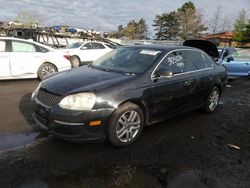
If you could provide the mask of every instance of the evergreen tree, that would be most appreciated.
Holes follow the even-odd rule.
[[[163,14],[161,15],[156,15],[155,20],[153,20],[154,24],[151,26],[155,27],[154,31],[156,31],[155,36],[156,34],[156,39],[159,40],[163,39],[164,37],[163,38],[164,32],[164,19],[165,19]]]
[[[152,25],[155,27],[156,27],[156,39],[159,40],[174,40],[178,39],[179,26],[178,23],[176,15],[176,12],[172,12],[168,13],[164,13],[161,15],[156,15],[155,21],[154,19],[155,24]]]
[[[244,36],[248,33],[244,34],[247,29],[247,19],[246,12],[243,8],[239,13],[239,15],[236,21],[235,20],[234,29],[234,40],[239,41],[244,41],[246,36]]]

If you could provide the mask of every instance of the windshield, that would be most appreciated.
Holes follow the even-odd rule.
[[[236,51],[232,54],[228,56],[232,56],[235,62],[236,61],[250,61],[250,49],[240,49]]]
[[[103,70],[110,71],[126,73],[142,73],[160,57],[162,53],[162,51],[149,49],[135,48],[119,48],[109,53],[92,63],[93,68],[98,68]]]
[[[80,47],[83,43],[77,42],[78,43],[73,43],[67,46],[66,49],[71,49]]]

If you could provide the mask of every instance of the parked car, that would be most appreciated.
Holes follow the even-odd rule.
[[[85,64],[85,65],[90,63],[109,52],[116,48],[116,46],[108,43],[100,42],[99,42],[90,41],[82,43],[82,42],[73,43],[65,48],[63,51],[69,53],[71,56],[71,60],[73,67],[77,67],[81,65]]]
[[[228,77],[230,78],[245,77],[249,77],[250,75],[250,49],[238,49],[233,53],[226,56],[222,62],[222,66],[223,64],[227,69]]]
[[[43,81],[32,94],[33,118],[41,128],[58,137],[67,140],[79,142],[102,140],[106,138],[115,146],[126,146],[134,142],[140,135],[144,126],[153,124],[164,120],[175,115],[189,111],[202,108],[208,113],[214,112],[217,106],[227,80],[225,67],[217,64],[203,51],[196,48],[186,47],[172,47],[160,45],[134,45],[119,48],[98,59],[88,66],[84,66],[62,73],[58,73]]]
[[[55,73],[55,72],[67,70],[71,68],[70,57],[68,54],[57,51],[47,46],[28,40],[14,38],[4,37],[0,37],[0,80],[9,79],[34,78],[44,79],[45,76],[51,73]]]

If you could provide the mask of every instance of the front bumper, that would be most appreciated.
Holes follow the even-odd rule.
[[[114,110],[113,108],[95,110],[85,111],[75,111],[63,109],[57,105],[51,108],[47,106],[42,104],[35,100],[33,100],[32,103],[33,112],[32,115],[38,126],[42,129],[62,139],[71,141],[75,142],[94,141],[100,141],[104,140],[106,133],[106,126],[111,115]],[[90,122],[99,120],[101,124],[97,126],[90,126]]]

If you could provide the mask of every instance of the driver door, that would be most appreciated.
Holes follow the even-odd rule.
[[[176,50],[178,51],[171,52],[161,63],[158,67],[155,72],[159,69],[163,68],[163,69],[171,71],[175,75],[170,78],[154,78],[152,82],[152,97],[153,95],[151,106],[152,111],[151,112],[151,120],[156,121],[164,119],[168,116],[174,115],[174,114],[182,111],[190,107],[190,91],[187,89],[190,87],[190,83],[187,82],[188,78],[187,74],[184,74],[187,72],[186,59],[186,52],[183,50]]]

